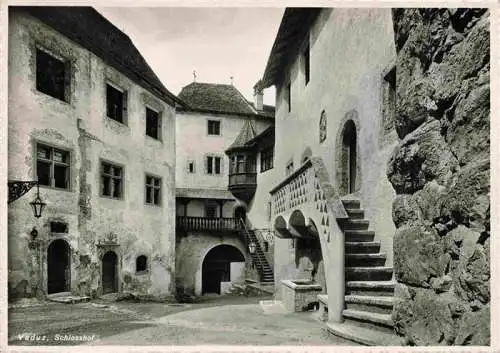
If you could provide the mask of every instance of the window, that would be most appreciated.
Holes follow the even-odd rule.
[[[136,262],[136,272],[143,272],[147,271],[147,258],[145,255],[141,255],[137,257]]]
[[[220,121],[212,120],[208,120],[208,135],[220,135]]]
[[[385,76],[383,82],[383,102],[382,106],[383,120],[383,133],[386,134],[390,133],[394,127],[395,112],[396,94],[396,77],[395,66]]]
[[[126,106],[125,108],[126,100],[126,92],[120,90],[114,87],[107,83],[106,88],[106,95],[107,115],[109,118],[119,122],[125,124],[125,114]]]
[[[221,157],[215,156],[206,156],[206,170],[207,174],[214,174],[218,175],[221,174]]]
[[[213,201],[209,200],[205,203],[205,217],[210,218],[216,218],[217,212],[217,203]]]
[[[63,222],[52,221],[51,223],[50,221],[50,229],[51,233],[67,233],[68,231],[67,224]]]
[[[273,168],[273,147],[271,147],[261,152],[261,172],[263,172]]]
[[[269,243],[268,241],[264,241],[263,244],[264,250],[263,248],[264,252],[268,252],[269,250]]]
[[[37,144],[37,161],[36,172],[39,184],[56,188],[69,190],[70,185],[69,181],[70,171],[70,156],[69,152],[41,144]]]
[[[123,169],[122,167],[105,162],[101,162],[101,196],[105,196],[117,199],[122,198],[123,192]]]
[[[291,160],[287,163],[286,168],[286,176],[288,176],[293,173],[294,169],[294,165],[293,160]]]
[[[310,50],[309,43],[303,53],[304,59],[304,69],[305,85],[306,83],[306,86],[310,79]]]
[[[63,101],[68,101],[69,77],[68,67],[64,61],[58,59],[44,51],[37,48],[36,51],[36,89],[41,92]]]
[[[288,112],[291,112],[291,83],[288,83],[286,87],[285,93],[285,97],[287,104],[288,108]]]
[[[146,204],[159,205],[160,205],[161,195],[161,178],[156,177],[148,175],[146,175],[145,196],[146,194]]]
[[[189,160],[188,162],[187,169],[188,173],[195,173],[195,162],[193,160]]]
[[[146,135],[158,140],[161,140],[161,120],[160,115],[158,112],[146,107]]]

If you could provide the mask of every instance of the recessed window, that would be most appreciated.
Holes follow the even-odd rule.
[[[105,196],[119,199],[123,197],[123,168],[120,166],[105,162],[101,162],[101,196]]]
[[[107,113],[107,117],[121,123],[125,124],[126,96],[126,92],[118,89],[109,84],[106,84],[106,99]]]
[[[39,184],[41,185],[68,190],[70,185],[69,181],[70,171],[70,154],[66,151],[42,144],[37,144],[37,163],[36,172]]]
[[[261,152],[261,172],[263,172],[273,168],[273,156],[274,154],[273,147],[266,149]]]
[[[141,255],[137,257],[136,262],[136,272],[143,272],[147,271],[147,258],[145,255]]]
[[[289,83],[286,85],[285,94],[285,98],[288,109],[288,112],[291,112],[291,83]]]
[[[310,79],[310,49],[309,44],[308,44],[304,51],[303,55],[304,61],[304,71],[305,85],[306,83],[306,86]]]
[[[205,204],[205,217],[210,218],[216,218],[218,205],[217,204],[217,203],[211,200],[207,200]]]
[[[189,162],[188,160],[187,169],[188,173],[195,173],[195,164],[194,160],[190,160]]]
[[[383,82],[383,102],[382,106],[383,114],[383,124],[384,134],[390,133],[394,127],[395,112],[396,98],[396,71],[394,66],[385,76]]]
[[[221,174],[221,164],[222,162],[221,157],[215,156],[206,156],[206,173],[214,175],[213,174],[217,175]]]
[[[146,108],[146,135],[158,140],[161,140],[161,118],[159,113],[147,107]]]
[[[57,58],[42,50],[37,48],[36,51],[36,89],[41,92],[63,101],[68,101],[69,81],[69,67],[65,62]]]
[[[208,135],[220,135],[220,121],[214,120],[208,120],[208,127],[207,125],[208,131]]]
[[[53,233],[66,233],[68,232],[68,228],[66,223],[62,222],[52,221],[54,222],[50,222],[50,231]]]
[[[161,203],[161,178],[156,177],[148,175],[146,175],[146,183],[145,187],[146,199],[146,204],[156,205],[160,205]]]
[[[286,168],[286,176],[288,176],[292,174],[294,170],[294,165],[293,160],[291,160],[287,163]]]

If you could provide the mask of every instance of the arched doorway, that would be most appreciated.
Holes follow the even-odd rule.
[[[209,251],[203,260],[202,269],[202,294],[209,293],[214,293],[221,294],[221,282],[227,282],[231,281],[231,263],[236,262],[244,263],[245,259],[240,250],[233,246],[229,245],[218,245]]]
[[[117,276],[117,257],[116,253],[112,251],[107,251],[104,255],[102,259],[102,290],[103,294],[112,293],[117,292],[118,285]]]
[[[71,257],[69,244],[63,239],[57,239],[50,244],[47,250],[48,280],[48,285],[47,290],[48,294],[70,291],[70,261]]]
[[[343,194],[350,194],[356,192],[357,178],[357,145],[356,126],[352,120],[348,120],[344,126],[342,135],[341,156],[340,164],[341,172],[341,189]]]

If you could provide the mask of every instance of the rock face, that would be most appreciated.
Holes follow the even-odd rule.
[[[489,11],[485,9],[393,9],[393,21],[397,54],[396,67],[396,106],[395,127],[401,141],[389,161],[387,175],[397,194],[393,207],[393,220],[397,228],[394,240],[394,273],[400,289],[396,293],[397,302],[392,313],[397,333],[404,336],[409,345],[490,345],[490,181],[490,141],[489,137],[490,117],[489,64],[490,60]]]

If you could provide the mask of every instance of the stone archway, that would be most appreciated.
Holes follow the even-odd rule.
[[[110,250],[105,253],[102,258],[102,293],[105,294],[110,293],[114,293],[118,291],[118,258],[115,252]]]
[[[211,293],[221,294],[221,284],[224,282],[231,282],[231,281],[235,274],[231,274],[231,263],[242,263],[243,269],[244,269],[245,258],[239,249],[234,246],[225,244],[214,246],[205,256],[202,263],[202,294]]]
[[[71,283],[71,250],[69,245],[64,239],[56,239],[50,243],[47,249],[47,270],[48,274],[47,279],[47,293],[49,294],[70,291]]]
[[[359,169],[358,133],[356,125],[353,119],[347,119],[342,128],[337,146],[338,151],[337,168],[337,175],[340,195],[352,194],[358,190],[359,180],[360,176]]]

